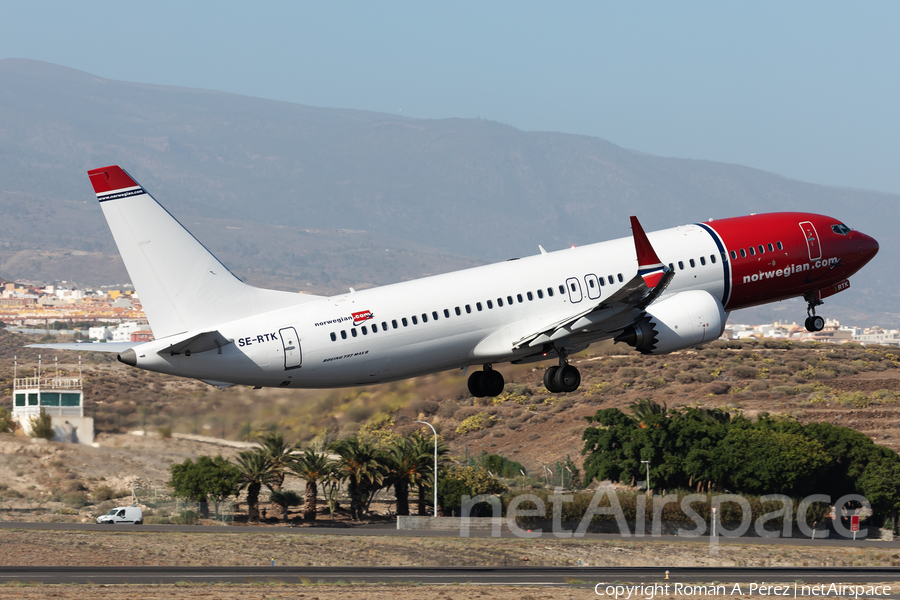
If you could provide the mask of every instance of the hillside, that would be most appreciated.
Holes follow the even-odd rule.
[[[291,439],[319,443],[354,434],[367,421],[393,417],[395,431],[406,435],[417,429],[414,419],[433,422],[456,456],[477,456],[482,452],[497,453],[523,464],[532,473],[569,455],[580,465],[581,435],[587,423],[582,419],[602,408],[625,407],[643,397],[673,407],[685,405],[740,411],[751,417],[763,412],[802,422],[827,422],[859,430],[880,444],[900,451],[900,352],[897,348],[778,342],[715,342],[701,348],[660,356],[645,356],[607,345],[596,346],[574,359],[583,376],[581,389],[570,395],[550,395],[542,386],[543,366],[501,366],[508,383],[503,396],[496,399],[474,400],[466,391],[462,371],[454,371],[407,381],[347,390],[216,389],[201,383],[131,369],[103,355],[85,355],[86,411],[95,417],[97,430],[112,434],[138,429],[154,432],[162,426],[174,431],[236,439],[275,427],[285,430]],[[18,354],[19,368],[29,373],[36,364],[38,351],[21,348],[24,336],[0,331],[0,390],[11,388],[13,354]],[[457,434],[461,422],[482,412],[493,426]],[[77,369],[74,353],[59,353],[61,369]],[[43,355],[45,369],[53,358]],[[7,390],[4,401],[10,407],[11,397]]]
[[[122,283],[126,277],[84,173],[88,168],[121,163],[238,275],[253,283],[289,289],[330,291],[383,283],[536,252],[538,243],[553,249],[629,235],[628,215],[638,214],[647,229],[754,212],[799,209],[830,214],[878,238],[883,248],[875,262],[854,279],[851,291],[829,300],[824,314],[846,321],[900,324],[900,312],[894,309],[899,284],[889,276],[900,256],[892,229],[900,215],[897,195],[819,186],[736,165],[652,156],[624,149],[601,139],[548,132],[525,132],[502,124],[474,119],[423,120],[369,112],[311,107],[208,91],[120,82],[37,61],[5,59],[0,66],[0,212],[0,275],[10,278],[63,279],[89,284]],[[805,315],[799,303],[755,309],[748,319],[802,319]]]

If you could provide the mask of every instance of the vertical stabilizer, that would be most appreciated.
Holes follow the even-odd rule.
[[[167,211],[120,167],[111,166],[87,171],[119,250],[156,338],[208,327],[255,314],[306,302],[317,297],[255,288],[240,281]]]

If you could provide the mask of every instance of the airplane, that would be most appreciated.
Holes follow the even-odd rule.
[[[807,300],[806,329],[819,332],[826,322],[815,310],[828,297],[849,288],[849,279],[878,253],[877,241],[831,217],[792,211],[704,221],[645,234],[636,216],[631,217],[632,236],[553,252],[539,248],[540,254],[444,274],[326,297],[256,288],[240,281],[119,165],[89,170],[88,175],[156,339],[145,343],[37,344],[29,347],[115,352],[119,361],[132,367],[200,380],[222,388],[234,385],[289,388],[334,388],[389,382],[447,370],[483,366],[468,376],[468,389],[476,398],[501,395],[506,381],[494,365],[558,360],[544,372],[543,383],[551,393],[569,393],[578,389],[582,377],[568,357],[596,342],[610,339],[628,344],[644,354],[661,354],[696,346],[722,336],[729,311],[797,297]]]

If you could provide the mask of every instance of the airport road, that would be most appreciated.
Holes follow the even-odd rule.
[[[855,585],[900,581],[900,567],[876,568],[855,567],[801,568],[736,568],[698,567],[670,568],[669,579],[665,581],[665,567],[590,567],[540,568],[524,567],[435,568],[387,567],[277,567],[0,567],[0,582],[21,582],[51,584],[139,584],[275,582],[302,583],[370,583],[516,585],[556,586],[573,585],[593,587],[598,583],[630,583],[691,584],[716,582],[729,584],[754,582],[772,584],[801,582],[808,585],[827,583]]]
[[[38,530],[101,531],[128,531],[148,533],[176,532],[180,533],[279,534],[346,536],[386,536],[409,537],[460,537],[460,531],[397,530],[394,524],[375,524],[348,526],[287,527],[232,526],[122,525],[115,526],[79,523],[44,523],[0,522],[0,529]],[[809,545],[842,547],[847,546],[887,548],[900,548],[900,540],[892,541],[873,540],[786,538],[766,538],[750,537],[730,538],[718,536],[717,543],[722,544],[751,544],[805,546]],[[709,544],[709,536],[696,536],[626,537],[615,534],[586,534],[578,539],[609,541],[679,542]],[[470,538],[491,538],[491,531],[470,531]],[[556,539],[552,532],[545,532],[539,537],[550,540]],[[500,537],[507,538],[518,537],[504,529]]]

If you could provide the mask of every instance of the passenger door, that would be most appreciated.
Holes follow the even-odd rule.
[[[822,256],[821,249],[816,230],[814,226],[811,222],[807,221],[799,224],[804,234],[808,248],[809,254],[810,261],[821,259]]]
[[[302,358],[299,340],[296,331],[293,327],[279,329],[279,335],[282,341],[284,352],[284,369],[289,370],[301,367]]]

